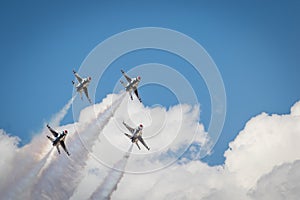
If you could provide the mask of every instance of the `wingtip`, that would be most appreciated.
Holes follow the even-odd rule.
[[[75,75],[76,72],[73,68],[73,72]]]
[[[125,73],[124,70],[121,69],[121,73]]]

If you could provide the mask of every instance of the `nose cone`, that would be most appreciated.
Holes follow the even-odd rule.
[[[137,78],[140,82],[141,78],[139,75]]]
[[[88,77],[88,80],[91,81],[91,77]]]
[[[141,123],[139,126],[140,131],[141,130],[143,129],[143,125]]]

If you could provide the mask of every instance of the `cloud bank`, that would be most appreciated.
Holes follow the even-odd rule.
[[[291,108],[291,113],[282,115],[262,113],[249,120],[243,129],[229,145],[229,149],[224,153],[225,161],[223,165],[217,166],[209,166],[199,159],[199,150],[209,142],[209,137],[199,121],[200,110],[199,106],[179,105],[167,109],[160,107],[145,107],[136,101],[128,103],[127,98],[121,100],[122,95],[111,94],[100,103],[84,109],[81,113],[77,123],[56,127],[57,130],[67,129],[74,133],[66,142],[72,157],[67,157],[64,152],[60,155],[53,151],[50,142],[44,137],[48,133],[45,129],[39,134],[26,146],[18,148],[19,139],[7,134],[4,130],[0,130],[0,147],[3,153],[0,162],[0,196],[9,199],[47,199],[51,198],[60,199],[87,199],[103,194],[104,189],[111,189],[107,181],[116,177],[117,190],[110,192],[111,199],[250,199],[298,199],[300,188],[300,101]],[[127,131],[122,125],[123,120],[133,126],[143,123],[145,127],[144,133],[145,141],[151,149],[150,153],[146,149],[138,150],[134,145],[129,158],[124,163],[124,157],[131,143],[123,134]],[[125,173],[113,173],[112,168],[123,170],[126,162]],[[182,154],[187,148],[187,154]],[[189,147],[192,140],[194,145]]]
[[[211,167],[200,161],[192,161],[185,164],[181,164],[177,163],[168,168],[161,170],[156,173],[152,173],[140,175],[126,174],[120,184],[118,189],[113,195],[113,199],[138,199],[142,198],[147,199],[220,199],[298,199],[300,186],[299,172],[300,148],[300,118],[299,114],[300,104],[298,101],[291,109],[291,113],[283,115],[270,115],[263,113],[250,119],[243,130],[239,133],[235,140],[229,144],[229,148],[225,153],[225,161],[224,165]],[[139,192],[135,194],[135,188],[139,188]],[[266,190],[270,192],[263,192]]]

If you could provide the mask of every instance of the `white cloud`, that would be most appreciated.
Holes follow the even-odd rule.
[[[274,167],[271,172],[261,177],[256,186],[249,194],[254,198],[252,199],[275,200],[287,199],[290,200],[298,200],[300,196],[300,159],[291,163],[286,163],[280,166]]]
[[[300,117],[296,115],[294,111],[300,109],[300,104],[298,103],[291,108],[291,114],[283,115],[269,115],[263,113],[253,118],[246,124],[245,128],[230,145],[230,149],[226,151],[225,155],[226,159],[224,166],[218,166],[210,167],[203,163],[198,161],[190,162],[186,164],[175,164],[168,168],[153,173],[138,175],[126,174],[120,184],[118,189],[113,195],[114,199],[166,199],[170,198],[174,199],[264,199],[267,195],[260,194],[264,191],[262,180],[266,185],[273,180],[263,176],[272,171],[274,167],[300,159],[300,147],[299,143],[300,135]],[[298,191],[294,188],[298,188],[298,184],[293,187],[289,187],[281,186],[286,189],[285,194],[289,198],[297,197]],[[293,175],[297,168],[300,171],[299,166],[295,166],[295,170],[289,171],[290,176],[286,176],[285,182],[289,182],[293,177],[295,183],[300,181],[298,177],[298,172]],[[282,182],[278,181],[278,184],[273,186],[269,185],[272,189],[280,187]],[[268,195],[272,197],[280,194],[276,193]],[[258,188],[254,190],[258,180]],[[136,188],[138,188],[139,193],[135,193]],[[280,196],[277,199],[285,199]]]
[[[298,102],[297,102],[292,106],[291,111],[291,115],[294,116],[300,116],[300,101]]]
[[[131,142],[124,134],[129,132],[122,124],[123,120],[134,127],[143,122],[144,126],[143,135],[145,141],[152,150],[148,152],[141,143],[140,146],[142,150],[139,150],[135,145],[132,154],[127,166],[129,171],[140,172],[155,170],[155,169],[163,167],[173,161],[174,162],[179,158],[184,151],[193,141],[201,146],[202,146],[209,140],[204,130],[203,125],[198,123],[199,113],[199,106],[192,107],[187,105],[181,105],[175,106],[167,110],[164,108],[159,107],[153,108],[144,107],[137,101],[131,102],[129,105],[126,99],[117,110],[114,116],[104,128],[103,130],[99,131],[99,142],[97,142],[92,151],[96,158],[104,162],[109,166],[113,166],[123,155],[128,149]],[[136,162],[140,163],[137,166]]]
[[[99,141],[96,142],[92,151],[94,155],[87,162],[87,166],[93,166],[93,169],[103,172],[99,174],[91,173],[91,167],[85,168],[85,177],[82,182],[77,188],[71,199],[83,199],[91,196],[92,192],[87,186],[90,180],[93,182],[99,178],[99,186],[104,179],[102,175],[111,169],[104,168],[100,163],[96,164],[94,158],[98,159],[107,166],[118,168],[115,164],[121,159],[131,144],[130,140],[123,134],[128,131],[122,124],[123,120],[135,128],[140,122],[144,124],[143,136],[146,142],[151,149],[149,152],[141,145],[142,150],[138,150],[136,146],[133,147],[133,153],[131,154],[127,164],[126,170],[133,172],[142,172],[155,170],[166,167],[171,161],[175,162],[181,154],[176,153],[183,151],[182,147],[186,147],[191,144],[192,140],[200,146],[204,145],[208,140],[203,125],[198,123],[199,115],[199,106],[192,107],[187,105],[181,105],[175,106],[167,110],[161,107],[150,108],[142,106],[138,101],[128,103],[127,98],[117,110],[114,116],[104,128],[99,131]],[[171,150],[173,157],[168,156]]]
[[[245,190],[237,185],[233,176],[230,174],[220,166],[211,167],[206,164],[199,161],[192,161],[183,165],[176,164],[157,172],[140,175],[132,174],[126,174],[120,183],[117,191],[112,195],[113,199],[168,199],[241,199],[245,199],[246,195]]]
[[[210,166],[200,161],[196,161],[186,158],[184,162],[177,162],[167,167],[168,163],[176,158],[176,154],[189,145],[196,133],[196,144],[202,146],[209,142],[203,126],[199,121],[199,106],[178,105],[168,109],[160,107],[149,108],[144,106],[137,101],[123,101],[112,118],[104,117],[98,119],[96,126],[92,125],[97,114],[104,112],[119,95],[109,95],[102,103],[89,107],[82,111],[78,122],[57,128],[62,129],[66,128],[73,132],[75,127],[81,137],[81,141],[76,137],[68,136],[67,142],[71,155],[70,160],[64,155],[58,156],[56,151],[46,159],[52,144],[44,137],[48,133],[45,129],[27,145],[21,148],[17,148],[18,138],[9,136],[4,131],[0,129],[0,147],[4,153],[0,162],[0,174],[1,180],[6,180],[0,182],[0,196],[18,199],[33,197],[30,193],[38,187],[48,190],[43,185],[51,184],[54,188],[44,193],[50,196],[55,193],[55,197],[66,197],[73,199],[88,199],[103,182],[111,172],[104,164],[108,166],[114,166],[128,149],[131,141],[122,134],[127,130],[120,124],[123,120],[135,127],[142,122],[145,126],[144,133],[145,141],[152,148],[150,152],[143,148],[140,152],[135,146],[127,164],[126,171],[139,172],[141,174],[126,173],[118,185],[117,190],[112,194],[112,199],[233,199],[295,199],[299,194],[299,171],[300,147],[299,143],[300,135],[300,101],[291,108],[291,114],[281,115],[270,115],[263,113],[250,119],[244,128],[230,145],[229,149],[225,153],[226,160],[223,166]],[[197,149],[195,146],[190,149],[189,158],[197,158]],[[31,183],[35,173],[40,171],[38,185]],[[48,172],[47,178],[40,172],[46,168]],[[63,181],[59,181],[61,173],[65,173]],[[17,195],[6,195],[13,191]],[[39,196],[43,199],[47,196]],[[75,150],[80,147],[80,151]],[[148,171],[152,172],[142,173]]]
[[[17,137],[9,136],[4,130],[0,129],[0,147],[1,151],[0,168],[0,174],[1,180],[7,180],[10,178],[9,174],[11,173],[12,167],[12,163],[17,150],[17,146],[19,142],[20,139]],[[1,189],[5,187],[6,181],[0,181],[0,195],[1,193]]]
[[[300,147],[299,143],[300,139],[300,116],[290,115],[292,114],[282,115],[270,115],[263,113],[252,118],[246,125],[243,131],[241,131],[234,141],[229,144],[230,149],[225,152],[226,162],[225,160],[225,165],[229,171],[236,174],[239,182],[243,186],[248,189],[254,186],[259,178],[263,175],[271,171],[274,166],[293,161],[300,158]],[[297,107],[300,107],[299,103]]]
[[[50,120],[50,125],[55,127],[58,131],[65,129],[69,129],[69,135],[66,140],[66,145],[70,152],[75,154],[74,158],[68,159],[63,150],[61,155],[58,155],[56,149],[53,149],[51,144],[45,136],[50,134],[48,130],[44,129],[32,139],[30,143],[20,148],[16,146],[17,139],[6,135],[1,132],[1,137],[0,148],[9,151],[4,158],[5,162],[1,163],[0,169],[9,169],[0,171],[1,182],[0,193],[1,198],[10,199],[40,199],[36,197],[48,198],[50,196],[57,199],[71,195],[78,184],[78,180],[80,181],[81,168],[85,166],[85,159],[88,153],[83,146],[81,142],[86,142],[87,146],[92,146],[95,139],[93,137],[98,135],[97,128],[105,123],[113,114],[114,110],[110,110],[97,118],[102,121],[98,123],[93,123],[99,113],[95,114],[94,110],[89,108],[82,112],[90,118],[80,118],[84,121],[73,124],[56,127],[64,117],[70,107],[72,99]],[[109,95],[102,104],[92,106],[98,113],[108,109],[106,102],[119,95]],[[75,130],[75,126],[77,131],[81,132],[88,132],[79,138]]]

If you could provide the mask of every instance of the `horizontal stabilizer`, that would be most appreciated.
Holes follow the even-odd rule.
[[[54,140],[54,139],[47,135],[47,137],[52,143]]]
[[[126,85],[121,79],[120,82],[125,88],[126,86]]]
[[[126,133],[124,133],[127,137],[131,139],[132,137],[132,136]]]

